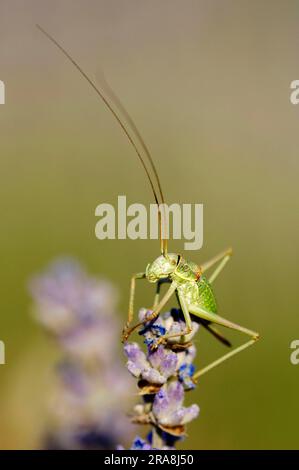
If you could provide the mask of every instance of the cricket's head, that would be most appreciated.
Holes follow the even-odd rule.
[[[164,255],[159,256],[155,261],[147,265],[146,270],[146,277],[148,281],[154,283],[161,279],[169,277],[175,270],[177,266],[179,255],[171,253],[170,254]]]

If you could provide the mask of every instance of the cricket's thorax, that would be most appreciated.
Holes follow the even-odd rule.
[[[201,269],[195,263],[188,261],[187,262],[184,258],[180,257],[177,263],[177,265],[174,272],[172,276],[175,279],[179,281],[197,281],[200,277],[201,273]]]

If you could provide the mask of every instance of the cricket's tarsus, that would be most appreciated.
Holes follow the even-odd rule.
[[[177,338],[179,344],[188,342],[188,336],[192,331],[192,324],[191,315],[198,317],[199,321],[218,339],[229,347],[231,343],[214,327],[214,323],[243,333],[251,337],[248,342],[234,349],[197,372],[194,376],[194,382],[202,375],[231,357],[242,351],[256,342],[259,338],[259,334],[253,331],[232,322],[218,315],[215,297],[212,288],[212,284],[218,276],[230,258],[232,253],[231,249],[226,250],[200,266],[192,262],[188,262],[180,255],[167,252],[167,240],[163,235],[160,204],[164,205],[164,198],[158,174],[150,153],[143,140],[134,122],[118,98],[105,81],[104,84],[105,94],[101,91],[72,57],[52,36],[37,24],[38,29],[65,55],[95,91],[113,115],[127,137],[134,149],[145,171],[154,195],[155,201],[159,208],[158,214],[159,218],[161,250],[162,255],[147,266],[146,270],[133,276],[131,280],[130,299],[129,303],[128,320],[123,332],[123,341],[127,340],[131,333],[143,324],[155,319],[160,313],[171,297],[176,293],[185,321],[185,330],[179,334],[165,335],[156,343],[155,347],[161,342],[165,343],[170,338]],[[137,279],[145,279],[157,285],[155,300],[151,315],[144,320],[130,328],[134,311],[135,284]],[[160,286],[165,282],[171,283],[168,289],[160,301]],[[153,179],[135,140],[136,139],[153,172]],[[208,280],[203,274],[218,262],[217,266]],[[125,117],[126,126],[119,116],[119,112]],[[158,188],[158,193],[155,187],[154,180]]]

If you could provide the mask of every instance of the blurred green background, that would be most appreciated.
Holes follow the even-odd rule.
[[[129,202],[152,203],[149,186],[132,150],[113,119],[79,75],[64,58],[34,27],[39,22],[62,42],[93,78],[103,67],[110,82],[136,121],[156,161],[168,202],[204,203],[204,248],[199,252],[185,252],[186,257],[200,263],[230,245],[234,247],[234,256],[217,281],[216,291],[220,314],[260,332],[263,338],[258,344],[202,378],[197,390],[187,396],[190,402],[197,402],[201,408],[200,417],[188,428],[189,436],[181,447],[203,449],[298,448],[298,410],[299,368],[290,364],[290,342],[299,337],[298,300],[298,144],[299,108],[290,104],[290,82],[299,78],[298,39],[299,5],[297,1],[255,0],[168,0],[162,1],[112,0],[16,1],[0,0],[0,79],[6,83],[6,104],[0,107],[0,200],[2,221],[0,236],[1,304],[0,337],[6,344],[6,366],[0,366],[0,448],[35,448],[43,425],[47,385],[56,350],[32,320],[26,285],[31,275],[42,269],[54,258],[63,254],[76,256],[91,272],[112,280],[120,288],[123,317],[126,313],[130,274],[141,270],[160,253],[157,241],[100,241],[95,238],[95,207],[102,202],[116,203],[118,194],[126,194]],[[202,331],[197,340],[199,364],[203,365],[223,352],[223,347]],[[153,285],[139,286],[138,305],[151,305]],[[182,252],[183,241],[170,244],[172,251]],[[228,332],[236,344],[244,338]]]

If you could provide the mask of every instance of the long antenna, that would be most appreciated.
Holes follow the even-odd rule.
[[[114,117],[124,132],[135,151],[145,171],[151,186],[155,201],[159,209],[159,201],[151,176],[147,168],[140,152],[135,142],[129,132],[108,100],[95,84],[73,58],[64,48],[61,44],[60,44],[45,30],[41,26],[37,24],[37,28],[60,50],[75,67],[86,80],[102,100]],[[137,128],[127,112],[121,103],[120,108],[124,113],[136,134],[147,156],[156,177],[162,201],[164,203],[163,193],[162,192],[160,183],[156,169],[152,159]],[[159,217],[160,232],[161,244],[161,251],[163,255],[167,255],[167,242],[163,237],[161,225],[161,215],[160,208],[158,213]],[[115,100],[120,103],[118,99]],[[116,97],[114,94],[113,92],[113,96]]]
[[[100,80],[101,84],[101,88],[105,91],[105,93],[117,108],[123,115],[133,131],[143,150],[149,162],[156,179],[160,195],[161,201],[163,205],[163,222],[165,228],[166,226],[165,201],[160,180],[159,176],[152,157],[149,150],[144,141],[134,121],[131,116],[126,109],[120,99],[112,89],[106,79],[102,71]],[[162,237],[162,232],[161,213],[159,209],[160,236],[162,244],[162,252],[167,254],[167,239]]]

